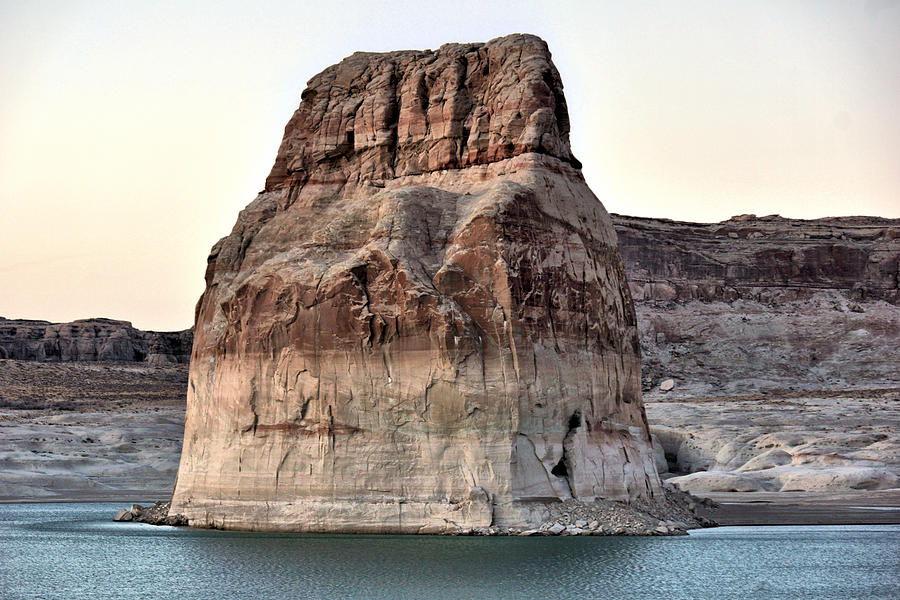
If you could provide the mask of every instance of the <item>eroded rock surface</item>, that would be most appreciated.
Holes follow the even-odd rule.
[[[703,224],[613,216],[637,309],[643,358],[645,400],[658,450],[658,469],[674,483],[694,492],[823,492],[890,489],[900,486],[897,437],[900,366],[900,220],[871,217],[848,217],[801,220],[745,215],[720,223]]]
[[[130,322],[100,318],[79,320],[67,323],[52,323],[47,321],[11,319],[0,318],[0,359],[9,359],[48,362],[95,361],[108,362],[127,362],[140,361],[152,364],[186,363],[189,359],[192,345],[192,331],[164,332],[143,331],[134,328]]]
[[[653,436],[664,458],[659,470],[669,482],[693,493],[730,492],[835,492],[853,490],[883,490],[900,488],[900,389],[887,390],[872,389],[809,393],[754,395],[731,397],[660,399],[646,403]]]
[[[780,303],[808,299],[821,291],[844,290],[852,301],[884,301],[894,305],[900,304],[900,265],[900,220],[875,217],[834,217],[808,220],[788,219],[775,215],[761,217],[742,215],[720,223],[696,223],[613,215],[623,258],[627,266],[634,301],[687,301],[692,300],[732,302],[739,299],[764,303]]]
[[[242,212],[232,233],[213,248],[196,320],[183,451],[172,509],[197,526],[278,530],[439,533],[490,527],[535,527],[549,518],[549,503],[571,498],[581,501],[650,498],[660,493],[641,398],[636,320],[609,216],[585,184],[568,142],[569,123],[561,82],[543,40],[518,34],[482,44],[449,44],[436,51],[355,54],[311,79],[289,124],[265,190]]]
[[[871,217],[845,217],[802,220],[744,215],[719,223],[702,224],[613,215],[637,312],[644,367],[644,390],[653,397],[664,391],[668,397],[718,396],[900,386],[900,260],[900,220]]]

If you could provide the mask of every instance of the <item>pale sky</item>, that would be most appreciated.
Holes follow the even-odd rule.
[[[565,2],[238,2],[0,1],[0,316],[62,321],[99,316],[129,320],[142,329],[173,330],[191,326],[210,247],[232,227],[238,213],[263,186],[286,124],[309,77],[356,51],[438,48],[442,43],[482,41],[515,32],[535,33],[547,40],[566,87],[574,151],[593,190],[611,212],[709,222],[744,213],[807,218],[855,214],[900,217],[900,3],[890,0],[849,1]]]

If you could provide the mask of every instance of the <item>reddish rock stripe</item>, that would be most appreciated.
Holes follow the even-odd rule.
[[[364,431],[357,427],[339,423],[323,423],[304,420],[299,422],[285,422],[273,424],[251,424],[241,429],[242,433],[253,431],[256,435],[262,432],[275,432],[293,435],[317,435],[352,434]]]

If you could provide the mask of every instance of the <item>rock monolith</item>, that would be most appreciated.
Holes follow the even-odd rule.
[[[240,215],[232,233],[215,244],[208,261],[206,289],[197,306],[183,451],[171,510],[194,526],[266,530],[354,532],[451,533],[486,527],[530,527],[541,523],[558,500],[650,500],[661,493],[641,397],[641,369],[635,314],[610,217],[586,184],[570,148],[568,114],[561,81],[544,41],[529,35],[512,35],[485,43],[449,44],[435,50],[354,54],[311,79],[289,123],[265,188]]]

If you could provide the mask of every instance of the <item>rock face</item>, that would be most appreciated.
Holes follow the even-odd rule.
[[[900,396],[900,296],[900,220],[871,217],[848,217],[802,220],[746,215],[711,225],[613,215],[636,306],[643,358],[645,401],[661,460],[657,470],[673,483],[693,492],[824,492],[896,488],[900,479],[897,400]]]
[[[660,493],[641,397],[640,362],[635,316],[609,216],[585,183],[568,144],[569,121],[561,82],[543,40],[518,34],[482,44],[449,44],[437,50],[353,55],[311,79],[289,124],[264,191],[242,212],[231,234],[213,247],[196,319],[183,452],[171,509],[196,526],[275,530],[436,533],[492,526],[535,526],[549,517],[548,503],[563,499],[646,499]]]
[[[55,323],[33,320],[11,320],[0,317],[0,359],[9,359],[54,362],[85,361],[104,361],[121,362],[144,361],[154,364],[184,363],[189,360],[193,338],[191,330],[175,332],[161,332],[143,331],[133,328],[130,322],[99,318],[80,320],[69,323]]]
[[[880,390],[830,390],[810,394],[798,393],[648,401],[647,410],[654,439],[664,453],[664,464],[657,467],[671,483],[695,493],[740,491],[747,492],[834,492],[852,490],[896,489],[900,483],[900,388]]]
[[[673,393],[685,397],[704,395],[740,395],[803,390],[900,387],[900,343],[900,220],[871,217],[847,217],[806,220],[743,216],[720,223],[700,224],[612,215],[637,309],[644,366],[644,390],[649,392],[671,377],[676,383]]]
[[[900,306],[900,220],[874,217],[838,217],[809,220],[786,219],[776,215],[761,217],[742,215],[720,223],[703,224],[613,215],[622,255],[627,268],[634,301],[734,301],[739,299],[767,303],[779,303],[808,299],[818,292],[836,290],[845,292],[854,301],[883,301]]]

